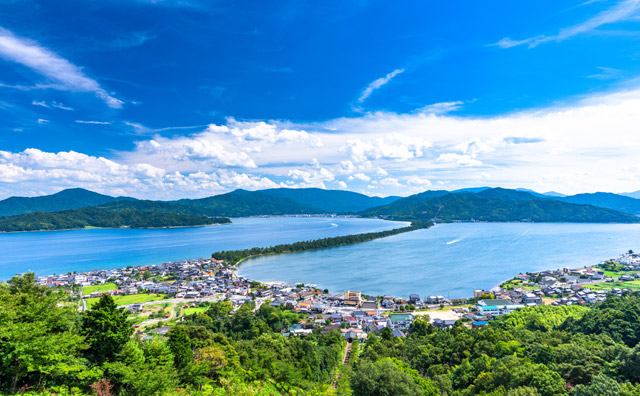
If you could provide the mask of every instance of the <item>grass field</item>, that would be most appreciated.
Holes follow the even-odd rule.
[[[84,295],[89,295],[95,292],[104,292],[112,290],[117,290],[118,288],[116,284],[114,283],[106,283],[100,285],[86,286],[82,288],[82,291]]]
[[[196,313],[203,313],[207,311],[208,309],[208,307],[197,307],[193,308],[187,308],[183,309],[183,315],[190,315]]]
[[[622,289],[627,288],[633,290],[640,290],[640,281],[628,281],[626,282],[604,282],[587,285],[584,285],[592,290],[610,290],[614,288],[618,288]]]
[[[126,305],[130,304],[146,302],[163,300],[166,295],[160,294],[133,294],[135,295],[118,296],[114,296],[114,300],[117,305]],[[98,302],[99,298],[91,298],[86,300],[89,307],[93,305]]]

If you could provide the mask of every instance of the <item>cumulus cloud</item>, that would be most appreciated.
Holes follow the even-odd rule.
[[[391,159],[401,161],[405,161],[414,158],[423,156],[428,148],[431,147],[431,142],[422,138],[399,134],[391,134],[385,137],[381,137],[374,140],[363,140],[359,139],[349,140],[341,150],[347,153],[354,162],[360,162],[383,159]]]
[[[55,84],[46,86],[49,87],[78,92],[92,92],[111,108],[121,108],[124,102],[114,97],[105,90],[94,80],[85,75],[82,69],[50,50],[31,40],[17,36],[9,30],[0,27],[0,57],[8,61],[19,64],[51,80]]]
[[[268,186],[343,188],[343,183],[360,188],[365,184],[380,194],[405,194],[434,185],[457,188],[491,184],[507,187],[527,187],[541,191],[558,190],[567,193],[590,191],[633,191],[638,189],[640,162],[637,155],[640,139],[636,126],[640,124],[640,89],[623,92],[595,95],[566,107],[552,107],[492,117],[455,117],[417,112],[406,114],[381,112],[314,123],[298,123],[283,121],[238,121],[231,119],[221,125],[212,124],[187,134],[142,136],[133,150],[115,153],[107,158],[90,156],[75,152],[49,153],[34,149],[16,153],[0,152],[1,178],[0,192],[36,186],[106,186],[112,191],[139,188],[151,195],[180,198],[186,195],[203,195],[239,188],[253,189]]]

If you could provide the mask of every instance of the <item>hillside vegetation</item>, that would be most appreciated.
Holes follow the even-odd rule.
[[[284,337],[280,333],[293,323],[297,323],[306,316],[264,303],[257,309],[253,301],[234,309],[230,301],[211,302],[205,312],[196,312],[175,325],[166,335],[142,339],[132,336],[133,331],[127,312],[117,307],[111,296],[105,295],[86,312],[79,313],[67,293],[36,285],[32,273],[0,285],[0,394],[147,395],[276,395],[406,395],[579,396],[596,395],[631,396],[640,394],[640,295],[609,297],[604,303],[591,307],[527,307],[477,328],[470,328],[459,322],[451,329],[437,329],[424,317],[417,318],[410,327],[406,338],[393,336],[389,328],[369,334],[364,344],[351,346],[352,353],[347,365],[340,365],[345,342],[339,331],[314,332],[305,337]],[[331,387],[340,371],[336,390]]]
[[[639,223],[640,219],[636,216],[590,205],[580,205],[567,203],[549,199],[537,199],[528,193],[502,189],[493,189],[474,194],[462,193],[438,195],[433,192],[427,192],[401,199],[389,205],[368,210],[361,212],[362,216],[404,220],[423,219],[435,219],[443,222],[475,220],[479,221],[502,222],[526,221],[545,222],[610,223]]]
[[[123,227],[138,228],[194,226],[229,223],[229,218],[210,218],[206,216],[196,216],[172,213],[162,213],[150,211],[141,211],[128,209],[115,211],[98,208],[81,208],[83,209],[68,210],[50,213],[44,213],[40,212],[13,216],[0,217],[0,231],[6,232],[25,231],[52,230],[75,229],[89,227],[112,228],[119,228]]]
[[[121,200],[132,200],[132,198],[120,197],[113,197],[97,193],[80,188],[74,188],[65,190],[48,196],[32,197],[11,197],[4,200],[0,201],[0,216],[5,216],[37,212],[54,212],[64,210],[100,205],[109,202]]]

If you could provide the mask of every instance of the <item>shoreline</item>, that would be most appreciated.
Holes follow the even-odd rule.
[[[227,223],[217,223],[197,225],[183,226],[169,226],[147,227],[130,227],[126,226],[118,227],[97,227],[89,226],[81,228],[77,228],[55,229],[52,230],[48,229],[32,230],[16,231],[0,231],[0,234],[7,234],[30,233],[50,232],[67,231],[90,230],[94,229],[117,230],[127,229],[136,230],[145,230],[168,229],[191,228],[197,228],[211,226],[220,226],[224,225],[231,224],[231,222]]]
[[[290,254],[329,249],[333,247],[337,247],[348,246],[365,242],[369,242],[379,238],[373,238],[375,239],[365,241],[333,246],[315,248],[306,250],[296,251],[289,251],[275,252],[248,256],[241,259],[232,265],[228,265],[228,267],[236,277],[249,278],[245,275],[239,274],[240,266],[246,261],[253,258]],[[488,288],[480,287],[482,288],[474,287],[474,290],[481,290],[479,289],[490,291],[499,288],[505,283],[514,279],[524,272],[520,271]],[[135,228],[138,229],[155,229],[178,228],[196,228],[205,227],[208,225],[199,225],[195,226],[179,226],[157,227]],[[257,279],[250,279],[265,285],[276,283],[279,284],[292,284],[291,282],[279,280],[264,281]],[[311,284],[314,280],[302,280],[300,281],[296,281],[295,283]],[[540,269],[530,272],[533,273],[553,271],[548,269]],[[310,217],[308,216],[299,216],[258,216],[261,217]],[[106,270],[103,267],[89,271],[83,271],[83,273],[88,273],[94,271]],[[453,297],[452,300],[473,298],[468,296],[462,297]],[[96,228],[97,229],[122,229],[124,228],[133,229],[128,227],[110,228]],[[135,269],[155,264],[148,264],[134,267]],[[584,268],[583,265],[575,268],[571,268],[571,270],[576,270]],[[334,217],[353,218],[353,216],[332,216]],[[229,223],[217,223],[209,225],[225,225]],[[594,267],[598,264],[592,263],[594,264],[587,264],[588,267]],[[397,220],[385,220],[383,221],[396,222],[402,222]],[[46,231],[64,231],[62,230],[43,230]],[[418,228],[411,231],[416,231],[424,228]],[[35,231],[18,231],[21,232],[37,232]],[[325,216],[313,216],[316,217],[327,217]],[[16,232],[4,232],[7,233],[18,233]],[[194,259],[183,259],[186,260],[196,260]],[[592,223],[595,224],[604,224],[602,223]],[[369,218],[361,218],[364,219],[373,219]],[[247,219],[251,217],[243,217]],[[552,225],[556,223],[548,223]],[[88,230],[92,228],[84,228]],[[343,235],[347,237],[351,235]]]

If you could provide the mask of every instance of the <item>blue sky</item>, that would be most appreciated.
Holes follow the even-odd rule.
[[[640,45],[640,1],[404,2],[364,1],[284,2],[132,0],[44,2],[16,0],[0,3],[0,196],[45,194],[76,185],[102,192],[149,198],[171,198],[213,195],[238,188],[255,189],[278,186],[350,189],[372,195],[409,194],[428,189],[450,189],[482,185],[557,190],[568,193],[600,190],[622,192],[640,189],[640,162],[634,148],[640,147],[635,126],[640,125],[638,84]]]

